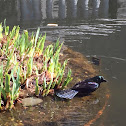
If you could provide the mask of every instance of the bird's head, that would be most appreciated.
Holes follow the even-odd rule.
[[[107,82],[104,78],[103,76],[96,76],[92,78],[93,81],[100,84],[102,82]]]

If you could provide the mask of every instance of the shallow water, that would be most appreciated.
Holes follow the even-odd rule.
[[[125,0],[99,0],[95,1],[87,0],[70,0],[66,2],[65,0],[28,0],[30,1],[24,0],[5,0],[1,1],[0,8],[0,21],[3,21],[6,17],[7,21],[7,24],[11,27],[18,24],[20,25],[22,30],[25,29],[29,29],[32,33],[32,31],[36,31],[37,27],[40,27],[42,33],[47,33],[47,39],[55,42],[59,37],[61,41],[64,41],[64,44],[68,46],[74,50],[80,52],[86,56],[90,61],[93,55],[101,59],[101,63],[100,68],[102,73],[107,77],[108,81],[107,85],[109,86],[111,96],[108,104],[102,116],[92,124],[95,126],[102,125],[109,126],[113,125],[116,126],[120,125],[123,126],[126,124],[125,115],[126,111],[125,106],[126,106],[125,95],[125,91],[126,87],[125,82],[126,68],[125,70],[126,62],[126,51],[125,46],[126,34],[125,36],[126,30],[126,4]],[[77,118],[73,118],[75,113],[71,113],[71,120],[66,120],[66,124],[71,125],[74,121],[75,125],[77,123],[73,120],[79,119],[80,123],[81,124],[86,122],[82,122],[81,118],[86,118],[82,116]],[[51,124],[47,121],[42,125],[60,125],[59,121],[53,120]],[[60,26],[56,27],[48,27],[47,24],[49,23],[56,23]],[[78,66],[74,67],[78,69]]]
[[[1,112],[0,115],[0,121],[1,125],[6,125],[10,126],[15,125],[28,125],[35,126],[33,125],[44,126],[51,126],[49,125],[58,126],[67,126],[71,125],[75,126],[79,125],[82,126],[85,124],[89,125],[88,124],[94,120],[93,123],[103,114],[102,110],[107,107],[110,93],[107,84],[102,84],[102,86],[95,92],[92,95],[83,97],[75,97],[75,98],[71,100],[67,100],[61,99],[55,96],[48,96],[41,99],[33,98],[26,98],[22,101],[23,107],[21,104],[17,104],[15,108],[15,109],[10,112]],[[77,52],[75,52],[69,49],[65,49],[67,50],[64,50],[64,55],[62,59],[63,60],[67,58],[69,59],[69,61],[68,66],[72,69],[73,73],[72,72],[73,79],[69,86],[70,87],[71,87],[76,83],[81,80],[94,76],[98,73],[98,70],[90,63],[88,63],[88,60],[81,54]],[[101,111],[100,115],[99,111]],[[79,60],[80,62],[77,61]]]

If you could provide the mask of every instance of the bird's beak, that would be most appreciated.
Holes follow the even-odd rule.
[[[103,82],[107,82],[108,81],[104,79]]]

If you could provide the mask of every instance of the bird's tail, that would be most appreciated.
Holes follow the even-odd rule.
[[[66,89],[68,90],[61,90],[57,92],[56,93],[57,96],[61,98],[70,99],[71,99],[79,92],[71,89]]]

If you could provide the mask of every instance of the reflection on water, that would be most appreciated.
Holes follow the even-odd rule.
[[[32,23],[36,22],[43,23],[50,19],[53,21],[54,20],[62,20],[62,19],[66,20],[82,18],[80,19],[105,18],[116,18],[117,12],[117,4],[117,0],[92,0],[94,1],[90,0],[14,0],[10,2],[7,0],[1,1],[3,0],[1,0],[0,9],[0,11],[1,21],[5,19],[6,17],[9,21],[12,18],[20,24],[30,21],[32,27]]]
[[[31,20],[29,21],[36,20],[40,20],[41,18],[41,10],[40,12],[41,8],[40,4],[41,6],[40,1],[40,0],[20,0],[20,3],[18,3],[18,8],[16,9],[20,9],[16,12],[20,13],[19,21],[20,19],[25,21],[26,20]]]
[[[66,1],[64,0],[60,0],[59,3],[59,15],[58,15],[60,19],[65,19],[66,17]]]
[[[76,18],[77,16],[77,0],[72,0],[74,1],[70,0],[67,2],[67,18]]]
[[[29,17],[29,21],[32,18],[36,18],[37,21],[40,18],[44,19],[47,18],[52,18],[50,19],[56,18],[61,19],[70,18],[70,17],[75,18],[79,15],[80,15],[84,18],[91,17],[93,16],[95,18],[99,17],[101,15],[102,18],[108,18],[109,12],[109,7],[111,8],[111,5],[109,6],[109,0],[92,0],[94,1],[88,0],[68,0],[70,1],[64,0],[59,0],[61,1],[55,0],[46,0],[46,3],[41,0],[33,0],[29,1],[25,0],[20,0],[18,1],[18,5],[20,4],[21,7],[17,8],[18,13],[20,10],[20,16],[22,16],[21,19],[28,20]],[[55,11],[55,8],[58,8],[58,12]],[[58,17],[55,17],[56,13],[58,13],[57,16]],[[43,6],[45,6],[47,7],[43,9]],[[42,12],[43,16],[42,18],[41,14]],[[39,6],[40,4],[41,6],[41,7]],[[38,15],[38,17],[35,16]],[[115,0],[114,3],[116,2]],[[33,13],[34,11],[34,15]],[[44,10],[45,9],[47,10]]]
[[[52,0],[47,0],[46,3],[46,14],[43,13],[43,15],[47,15],[44,17],[50,18],[48,19],[52,18],[51,19],[53,18],[52,11],[53,7],[52,9]],[[40,2],[40,1],[39,0],[39,2]],[[44,6],[45,6],[45,5],[44,4]]]
[[[78,0],[78,18],[81,17],[86,18],[84,19],[88,19],[89,11],[89,6],[88,8],[89,2],[89,0],[85,0],[84,2],[84,0],[80,0],[79,2]]]

